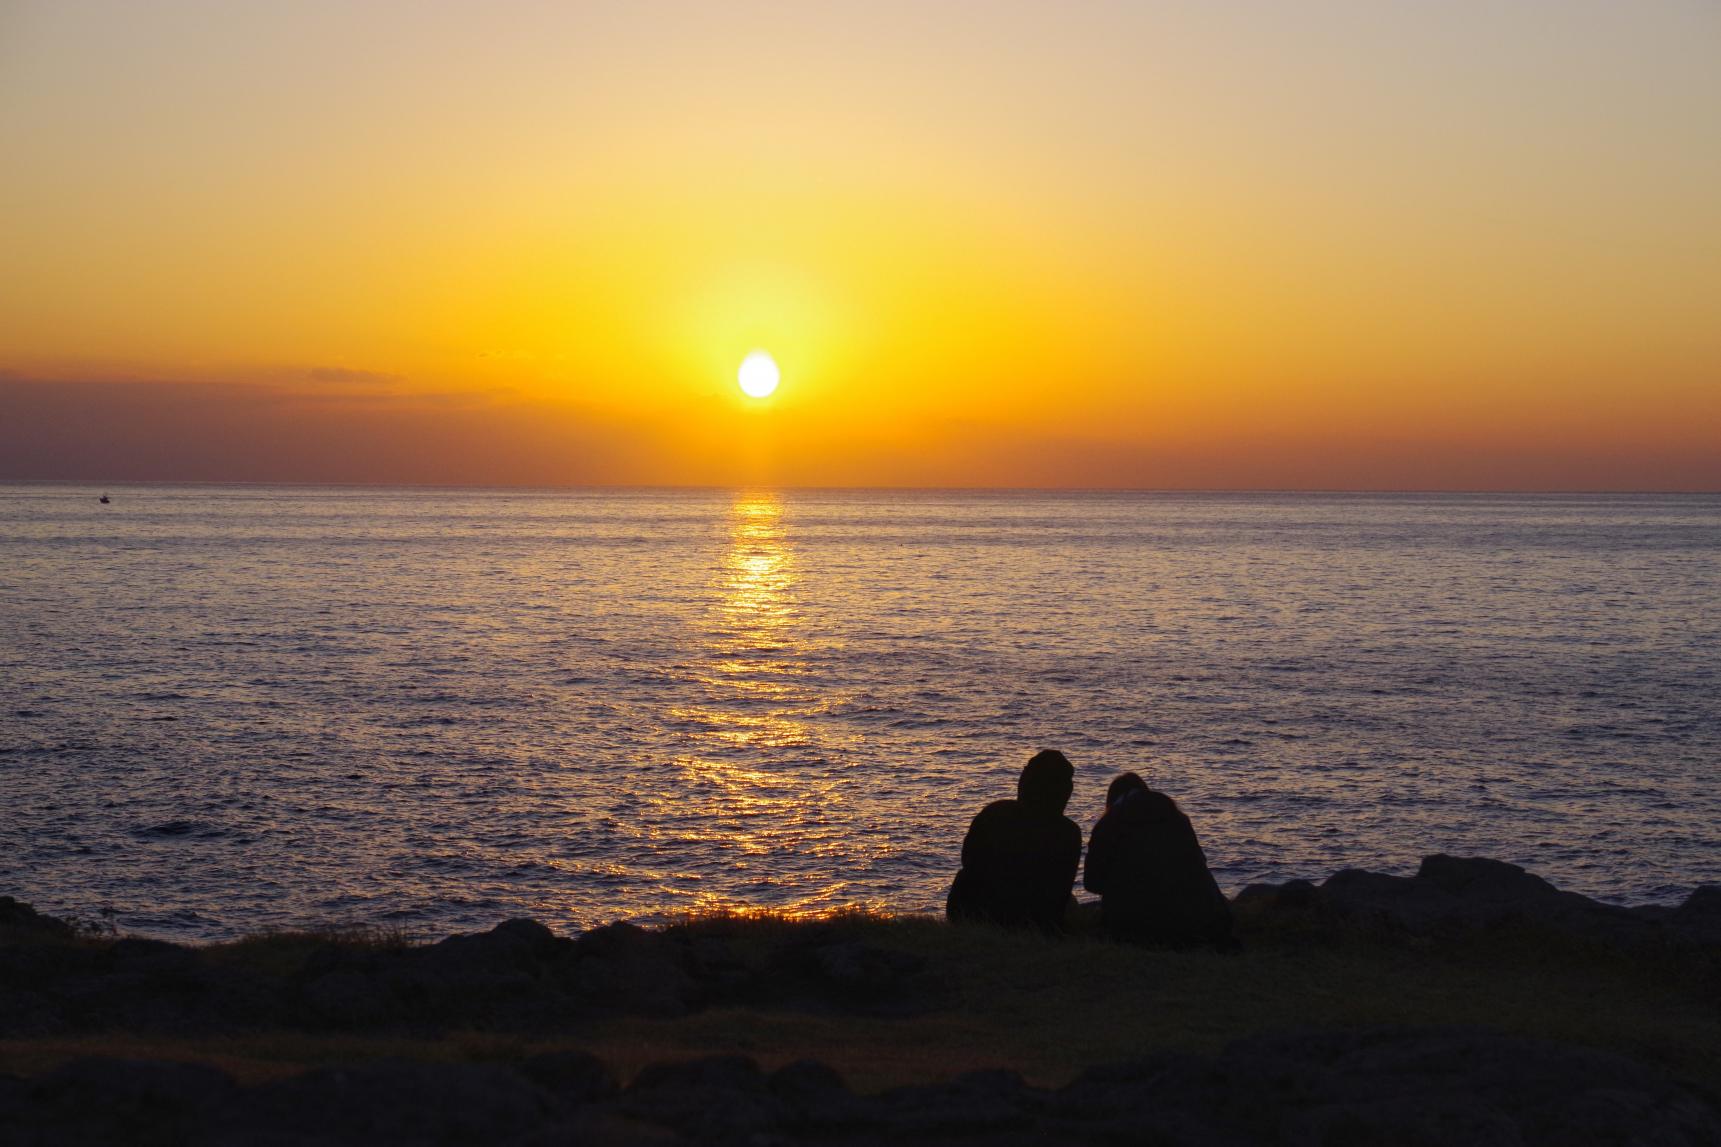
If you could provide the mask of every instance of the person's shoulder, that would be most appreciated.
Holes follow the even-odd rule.
[[[1151,789],[1145,791],[1135,803],[1141,806],[1142,812],[1151,819],[1158,821],[1187,819],[1176,801],[1167,793]]]
[[[1165,793],[1156,791],[1152,794],[1159,800],[1158,808],[1164,818],[1186,826],[1191,825],[1190,818],[1174,798]]]
[[[1019,812],[1018,802],[1013,799],[1000,799],[987,804],[974,818],[975,824],[984,821],[993,821],[1015,817]]]

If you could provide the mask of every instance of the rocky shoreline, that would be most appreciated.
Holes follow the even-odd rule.
[[[1318,886],[1308,881],[1253,885],[1240,891],[1233,905],[1254,913],[1267,912],[1321,926],[1339,923],[1370,925],[1408,935],[1426,936],[1522,924],[1589,941],[1630,947],[1681,946],[1701,948],[1721,945],[1721,885],[1702,885],[1678,906],[1621,907],[1562,890],[1519,866],[1491,859],[1435,855],[1424,858],[1413,877],[1396,877],[1353,868],[1340,871]]]
[[[940,1082],[858,1096],[829,1065],[799,1060],[767,1074],[749,1057],[723,1056],[648,1065],[623,1087],[602,1061],[580,1052],[549,1053],[512,1065],[385,1060],[313,1071],[245,1088],[212,1067],[181,1063],[82,1058],[33,1081],[0,1078],[0,1111],[11,1143],[246,1144],[631,1144],[1140,1143],[1174,1145],[1317,1144],[1487,1145],[1526,1144],[1712,1144],[1721,1141],[1721,1117],[1705,1098],[1630,1060],[1583,1049],[1463,1029],[1370,1029],[1355,1032],[1282,1035],[1235,1043],[1213,1059],[1171,1054],[1093,1068],[1060,1089],[1034,1088],[1009,1069],[974,1071]]]
[[[1645,1021],[1650,1043],[1666,1027],[1682,1063],[1700,1064],[1721,1027],[1721,888],[1704,886],[1678,907],[1622,909],[1559,890],[1521,868],[1489,860],[1429,856],[1413,878],[1346,870],[1322,882],[1250,886],[1233,900],[1246,953],[1154,953],[1080,937],[1058,942],[942,925],[852,917],[795,922],[727,916],[654,930],[619,922],[569,939],[525,918],[427,945],[371,934],[292,934],[203,947],[91,935],[0,896],[0,1042],[42,1069],[0,1074],[0,1122],[18,1143],[713,1142],[1560,1143],[1721,1143],[1713,1079],[1681,1078],[1636,1055],[1645,1036],[1632,1026],[1626,1054],[1482,1024],[1359,1022],[1404,1011],[1393,997],[1444,975],[1448,983],[1415,1016],[1477,1015],[1470,995],[1509,975],[1544,980],[1540,967],[1578,966],[1583,983],[1549,988],[1552,1003],[1579,1016],[1554,1030],[1580,1030],[1585,999],[1677,986],[1667,1014],[1694,1020]],[[884,1089],[850,1088],[830,1054],[787,1061],[762,1037],[756,1055],[700,1054],[621,1069],[584,1047],[602,1034],[631,1039],[713,1019],[677,1044],[694,1050],[757,1015],[809,1026],[825,1039],[919,1040],[970,1024],[1033,1040],[1075,1038],[1056,1009],[1037,1022],[1015,1017],[1052,990],[1071,993],[1068,1017],[1094,1027],[1120,1012],[1140,1015],[1093,1047],[1134,1049],[1123,1061],[1067,1053],[1073,1079],[1028,1082],[1000,1048],[974,1047],[969,1058],[985,1068],[942,1071]],[[308,1040],[388,1038],[418,1051],[302,1065],[280,1078],[237,1079],[188,1050],[159,1060],[49,1052],[118,1034],[184,1048],[287,1032]],[[1294,1029],[1261,1028],[1219,1044],[1213,1023],[1180,1029],[1164,1018],[1196,995],[1247,1028],[1253,992],[1273,1004],[1271,981],[1326,976],[1342,988],[1359,970],[1378,986],[1345,1000],[1319,984],[1289,1011]],[[489,1062],[447,1062],[447,1039],[474,1031],[517,1041]],[[1506,972],[1490,963],[1497,948],[1514,954]],[[1093,974],[1092,998],[1071,982]]]

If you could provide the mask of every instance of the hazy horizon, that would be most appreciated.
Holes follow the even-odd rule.
[[[618,483],[518,484],[472,484],[428,482],[190,479],[0,478],[0,486],[84,487],[119,490],[130,488],[224,488],[380,491],[455,491],[479,493],[695,493],[730,494],[749,491],[792,493],[866,494],[871,493],[1077,496],[1087,494],[1103,496],[1128,495],[1300,496],[1468,498],[1721,498],[1721,491],[1700,489],[1509,489],[1487,488],[1445,489],[1411,488],[1246,487],[1004,486],[847,485]]]

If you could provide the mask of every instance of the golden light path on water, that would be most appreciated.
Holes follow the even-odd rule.
[[[798,596],[798,556],[785,527],[783,498],[771,490],[739,492],[727,514],[728,541],[713,576],[714,613],[692,676],[704,702],[670,709],[670,719],[693,728],[693,749],[673,759],[680,776],[677,799],[690,802],[702,825],[682,826],[680,833],[732,853],[731,868],[753,868],[760,891],[778,886],[772,856],[790,850],[799,858],[825,856],[832,865],[829,878],[788,902],[772,895],[773,910],[802,916],[852,902],[842,870],[848,852],[829,832],[830,812],[842,797],[823,757],[831,739],[811,721],[839,699],[807,662],[821,650],[802,614]],[[691,911],[747,911],[750,903],[731,894],[696,892],[688,905]],[[822,767],[797,767],[797,761]]]

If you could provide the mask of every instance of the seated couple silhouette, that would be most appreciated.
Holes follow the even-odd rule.
[[[1169,796],[1152,789],[1134,772],[1119,775],[1109,786],[1105,809],[1089,840],[1083,886],[1100,896],[1100,929],[1119,939],[1165,947],[1232,946],[1230,907],[1212,876],[1189,819]],[[963,841],[962,864],[949,893],[946,912],[952,922],[978,921],[1062,933],[1073,903],[1071,893],[1082,855],[1081,829],[1063,813],[1073,790],[1073,767],[1061,752],[1046,750],[1034,755],[1020,774],[1016,799],[992,802],[975,817]]]

